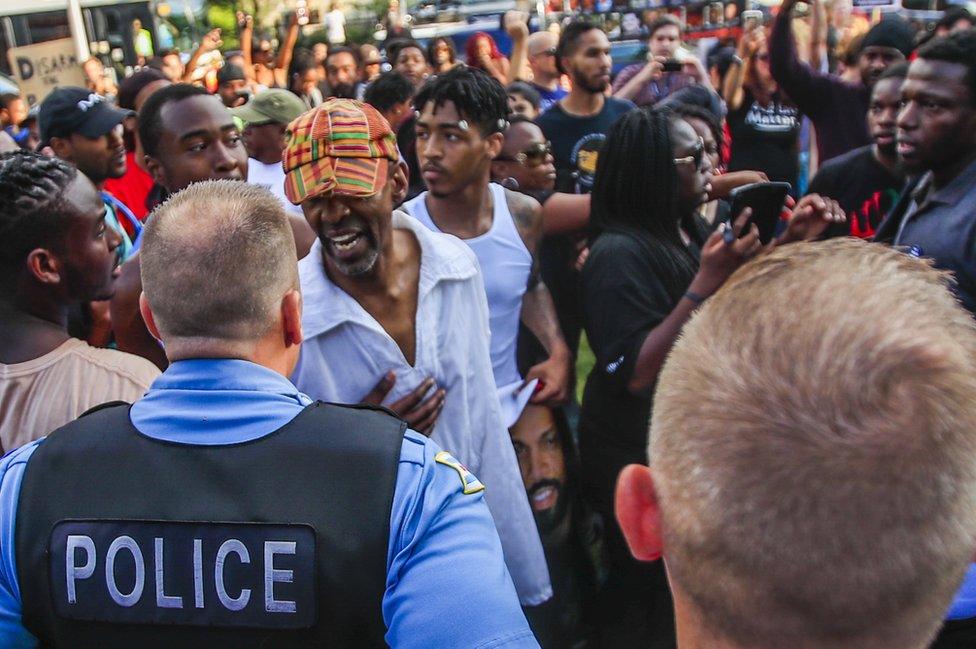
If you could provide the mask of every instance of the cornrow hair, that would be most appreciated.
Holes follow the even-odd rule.
[[[675,116],[686,118],[696,118],[702,120],[708,127],[718,147],[721,148],[724,142],[724,133],[720,121],[713,112],[701,106],[694,104],[678,103],[669,106]]]
[[[415,98],[414,107],[420,112],[428,103],[433,102],[435,110],[441,107],[447,100],[453,102],[462,118],[478,126],[484,136],[504,132],[508,125],[507,119],[509,111],[506,90],[499,82],[482,70],[464,66],[458,66],[427,81]]]
[[[60,159],[22,150],[0,155],[0,263],[5,271],[15,270],[33,249],[51,244],[64,232],[65,216],[70,213],[64,197],[66,189],[78,174],[77,168]],[[11,272],[4,272],[4,282],[12,280],[14,276]]]
[[[180,83],[167,86],[158,90],[149,97],[141,109],[138,122],[140,140],[144,150],[147,155],[153,156],[157,153],[160,136],[163,130],[161,115],[163,109],[167,104],[178,102],[190,97],[199,96],[211,96],[203,87]]]

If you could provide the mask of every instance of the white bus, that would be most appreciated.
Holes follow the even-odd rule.
[[[80,0],[87,39],[93,54],[101,57],[106,64],[113,62],[131,66],[136,59],[131,34],[131,24],[134,19],[139,19],[146,28],[152,31],[154,23],[151,0],[128,1],[124,0]],[[11,71],[7,53],[8,48],[40,43],[52,40],[71,37],[67,8],[68,0],[0,0],[0,72],[9,75]]]

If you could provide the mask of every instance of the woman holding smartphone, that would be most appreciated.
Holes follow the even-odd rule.
[[[613,493],[617,474],[629,463],[646,464],[647,434],[655,383],[663,362],[690,315],[744,263],[762,250],[756,227],[748,224],[749,209],[738,215],[732,227],[725,223],[709,236],[696,208],[707,198],[712,168],[700,137],[689,123],[664,109],[638,109],[623,116],[610,130],[600,156],[591,197],[593,239],[581,282],[585,330],[597,361],[585,387],[579,429],[584,491],[590,503],[604,518],[609,569],[602,619],[603,640],[610,646],[649,646],[656,641],[673,642],[671,601],[662,563],[639,563],[630,556],[613,515]],[[836,203],[816,196],[801,200],[780,243],[816,237],[831,223],[845,218]]]

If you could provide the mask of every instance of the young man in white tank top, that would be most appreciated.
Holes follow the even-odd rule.
[[[542,234],[541,208],[534,199],[490,183],[490,163],[502,152],[508,100],[503,86],[478,69],[458,67],[428,83],[414,101],[420,114],[416,124],[418,161],[428,190],[402,207],[431,230],[449,233],[463,240],[476,254],[484,277],[489,309],[493,373],[508,426],[514,424],[524,406],[527,383],[539,379],[531,402],[556,406],[567,398],[571,367],[571,354],[561,334],[552,298],[539,276],[536,249]],[[540,341],[550,358],[530,368],[523,380],[516,364],[516,347],[520,319]]]

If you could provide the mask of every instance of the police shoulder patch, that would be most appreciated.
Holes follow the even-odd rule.
[[[462,464],[447,451],[440,451],[435,456],[435,461],[453,469],[458,473],[461,481],[463,493],[467,495],[474,494],[479,492],[485,490],[484,484],[476,477]]]

